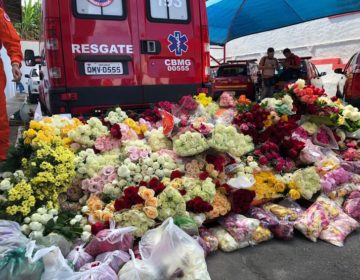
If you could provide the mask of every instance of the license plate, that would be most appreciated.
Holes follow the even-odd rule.
[[[116,63],[111,62],[107,63],[85,63],[85,74],[88,75],[121,75],[124,73],[123,68],[123,64],[121,63]]]

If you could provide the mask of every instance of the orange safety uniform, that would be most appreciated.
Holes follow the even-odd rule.
[[[16,31],[11,22],[9,17],[4,10],[0,7],[0,49],[3,45],[5,47],[10,58],[12,64],[17,63],[21,66],[22,56],[20,39]],[[2,61],[0,57],[0,160],[4,160],[6,159],[9,146],[10,142],[10,130],[6,107],[6,98],[4,93],[6,84],[6,76],[4,70],[4,66]]]

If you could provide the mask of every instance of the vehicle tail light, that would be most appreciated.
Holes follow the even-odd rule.
[[[201,29],[201,34],[203,45],[203,69],[203,81],[204,83],[208,83],[210,80],[210,45],[208,27],[206,26],[202,26]]]
[[[61,46],[61,24],[59,18],[47,18],[45,21],[45,36],[46,40],[45,44],[46,48],[46,57],[48,68],[49,73],[50,83],[55,87],[65,86],[65,75],[63,59],[63,54]]]

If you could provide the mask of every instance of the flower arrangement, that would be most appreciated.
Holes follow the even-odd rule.
[[[283,192],[286,190],[286,186],[284,182],[278,180],[274,174],[270,172],[264,172],[264,171],[254,175],[256,183],[255,184],[250,190],[255,191],[256,195],[255,199],[259,201],[264,200],[277,198],[281,197]]]
[[[147,217],[145,213],[143,211],[135,209],[125,211],[121,212],[114,215],[114,219],[118,226],[122,227],[126,227],[133,226],[137,229],[134,232],[135,237],[140,237],[144,235],[150,228],[154,227],[155,223],[156,222],[152,219]]]
[[[234,107],[236,106],[236,102],[234,97],[230,93],[224,92],[220,97],[219,105],[222,107],[226,107],[226,108],[230,107]]]
[[[180,135],[178,139],[176,139],[173,143],[173,148],[177,155],[184,157],[197,155],[205,151],[209,148],[209,146],[206,140],[200,133],[187,131],[183,134]]]
[[[97,118],[91,118],[87,121],[86,125],[79,126],[75,129],[69,132],[69,138],[70,138],[75,142],[85,147],[93,147],[95,143],[97,138],[101,136],[108,135],[109,131],[107,127],[103,125],[101,121]]]
[[[170,186],[168,186],[162,191],[158,197],[158,212],[159,216],[157,217],[161,220],[165,220],[169,217],[173,217],[177,215],[181,216],[186,215],[186,205],[185,200],[178,190],[177,190]]]
[[[121,144],[121,141],[118,139],[114,138],[110,136],[105,136],[105,135],[97,138],[94,145],[95,149],[101,152],[108,152],[119,148]]]
[[[210,147],[220,152],[227,152],[235,156],[240,157],[250,152],[254,149],[254,145],[250,136],[244,135],[237,132],[235,127],[231,126],[226,126],[221,124],[217,124],[215,128],[211,138],[208,142]]]
[[[40,143],[46,143],[50,144],[51,143],[60,142],[61,140],[56,135],[56,129],[51,126],[34,121],[30,121],[29,129],[23,133],[24,143],[26,145],[30,145],[35,148],[37,148]]]
[[[157,152],[164,149],[171,150],[172,150],[172,143],[170,139],[165,136],[163,132],[163,128],[158,128],[160,129],[155,129],[151,131],[146,133],[145,135],[147,139],[147,141],[153,152]]]
[[[194,99],[200,104],[204,107],[205,107],[209,106],[212,102],[212,97],[209,96],[209,97],[204,93],[200,93],[196,96],[194,96]]]
[[[105,121],[110,123],[112,125],[116,124],[121,123],[126,119],[128,118],[127,114],[120,108],[116,108],[115,110],[109,112],[106,118],[105,117]]]
[[[320,182],[320,178],[316,171],[315,167],[311,167],[304,169],[300,169],[295,172],[293,176],[293,181],[292,185],[296,185],[291,189],[295,189],[300,193],[303,198],[307,199],[311,199],[313,195],[319,191],[321,187]]]

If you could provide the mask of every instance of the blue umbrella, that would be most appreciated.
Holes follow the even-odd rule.
[[[292,25],[321,18],[341,14],[360,11],[360,0],[208,0],[207,7],[211,43],[215,45],[224,45],[231,40],[241,37]]]

